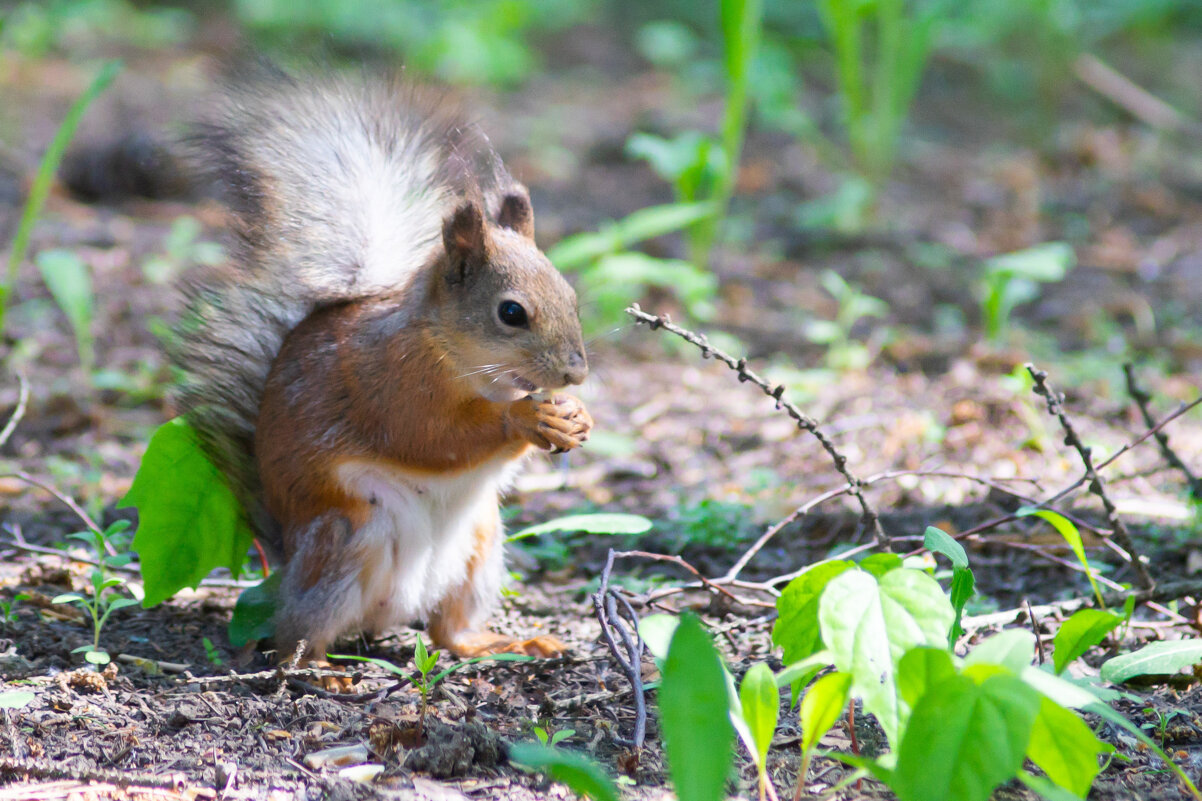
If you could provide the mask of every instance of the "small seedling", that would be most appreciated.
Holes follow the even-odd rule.
[[[563,729],[554,731],[549,733],[547,729],[541,726],[535,725],[533,728],[533,733],[542,745],[554,747],[559,743],[575,734],[575,730],[571,729]]]
[[[414,663],[419,675],[415,680],[421,699],[421,704],[419,716],[419,727],[424,730],[425,722],[428,706],[429,695],[434,686],[435,682],[431,681],[430,674],[437,664],[440,655],[440,651],[428,652],[423,639],[419,633],[416,640]]]
[[[63,593],[52,599],[52,604],[73,603],[86,612],[93,624],[93,639],[91,643],[72,650],[72,654],[83,652],[85,660],[95,665],[104,665],[111,661],[110,655],[99,646],[102,628],[114,611],[139,603],[133,598],[125,597],[109,590],[126,585],[125,579],[108,575],[107,568],[116,567],[129,562],[133,556],[128,552],[119,552],[109,555],[114,537],[120,540],[120,536],[131,524],[126,520],[117,520],[103,531],[98,528],[69,535],[70,538],[88,542],[94,546],[97,564],[90,573],[91,591],[87,596],[76,593]]]
[[[0,628],[6,628],[17,621],[17,616],[18,608],[21,602],[33,597],[27,593],[18,593],[9,601],[0,600]]]
[[[888,304],[878,298],[868,295],[831,270],[825,270],[819,278],[822,287],[838,302],[835,320],[812,320],[805,326],[805,337],[812,342],[826,346],[828,367],[835,370],[862,369],[871,362],[873,355],[871,348],[853,338],[852,333],[859,321],[868,317],[882,318],[888,313]]]
[[[980,288],[982,316],[986,335],[991,342],[1000,342],[1008,329],[1011,312],[1017,306],[1035,299],[1039,295],[1039,283],[1055,283],[1063,280],[1076,261],[1072,247],[1062,242],[1051,242],[1021,251],[997,256],[985,262]]]
[[[206,655],[207,660],[213,665],[219,667],[223,665],[224,661],[217,649],[208,637],[203,637],[202,642]]]

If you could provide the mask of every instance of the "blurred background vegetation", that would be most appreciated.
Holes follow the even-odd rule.
[[[1197,352],[1165,353],[1177,331],[1198,332],[1202,317],[1171,281],[1149,296],[1139,283],[1185,257],[1196,241],[1162,241],[1181,228],[1202,183],[1202,170],[1189,145],[1199,135],[1202,3],[1173,0],[538,0],[242,0],[160,3],[125,0],[50,0],[6,4],[0,38],[9,91],[19,92],[21,65],[62,61],[85,68],[122,57],[133,71],[153,53],[208,54],[255,50],[286,64],[403,65],[413,73],[458,87],[489,108],[504,151],[534,190],[544,244],[584,290],[587,328],[596,336],[614,331],[628,302],[651,298],[758,353],[784,352],[822,370],[864,369],[884,354],[901,367],[927,366],[898,342],[941,338],[1081,353],[1085,361],[1145,355],[1178,370],[1193,369]],[[1098,203],[1117,186],[1164,181],[1186,201],[1149,222],[1144,210]],[[19,150],[20,110],[12,102],[0,115],[0,137]],[[1093,318],[1076,320],[1081,292],[1098,299]],[[800,294],[759,289],[756,278],[779,283],[783,276]],[[1109,275],[1105,288],[1086,278],[1093,269]],[[577,115],[594,92],[597,108]],[[1169,257],[1145,255],[1157,242]],[[625,102],[627,113],[604,116]]]

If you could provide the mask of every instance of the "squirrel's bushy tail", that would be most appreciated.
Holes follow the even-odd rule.
[[[255,425],[266,377],[287,333],[318,306],[366,297],[403,286],[441,249],[441,223],[464,198],[475,197],[492,210],[511,182],[482,133],[451,102],[397,79],[300,79],[260,65],[250,73],[234,77],[191,141],[195,165],[211,174],[231,212],[232,252],[229,263],[189,275],[184,288],[186,307],[170,352],[180,378],[174,399],[245,506],[255,533],[272,544],[279,542],[275,524],[263,506],[253,451]]]

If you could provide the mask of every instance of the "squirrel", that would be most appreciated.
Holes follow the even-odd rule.
[[[424,620],[432,643],[461,658],[508,652],[553,657],[566,648],[552,635],[520,640],[492,632],[483,625],[501,597],[504,540],[498,499],[529,452],[576,449],[588,439],[593,420],[578,399],[557,390],[584,382],[588,369],[574,291],[536,245],[529,192],[509,175],[479,128],[446,98],[399,79],[303,77],[262,69],[232,79],[192,138],[197,163],[208,166],[228,205],[235,239],[230,261],[185,279],[185,308],[170,355],[181,376],[174,400],[241,501],[254,532],[282,556],[273,641],[285,661],[306,641],[305,662],[318,664],[336,637]]]

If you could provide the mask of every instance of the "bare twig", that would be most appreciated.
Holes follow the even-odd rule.
[[[1093,55],[1086,53],[1079,56],[1073,64],[1073,71],[1081,81],[1144,123],[1154,127],[1185,132],[1197,132],[1199,125],[1176,108],[1152,94]]]
[[[1202,480],[1192,471],[1169,445],[1168,435],[1161,431],[1157,431],[1154,435],[1164,459],[1173,467],[1184,475],[1188,483],[1190,496],[1197,501],[1202,501]],[[1154,427],[1154,420],[1149,407],[1151,396],[1139,385],[1132,363],[1125,363],[1123,367],[1128,392],[1137,405],[1146,424],[1150,427]]]
[[[1091,448],[1080,439],[1063,406],[1063,397],[1052,388],[1047,380],[1047,373],[1029,363],[1025,366],[1035,382],[1034,392],[1045,399],[1049,413],[1058,419],[1065,433],[1065,443],[1077,451],[1084,465],[1089,488],[1102,502],[1115,539],[1122,548],[1127,551],[1138,583],[1147,590],[1154,586],[1154,582],[1142,561],[1124,521],[1120,517],[1114,504],[1106,492],[1104,484],[1093,461]]]
[[[638,631],[638,618],[630,604],[609,586],[610,576],[617,553],[610,548],[601,577],[599,591],[593,595],[594,608],[604,638],[615,660],[625,673],[631,683],[635,706],[635,723],[632,740],[619,743],[641,749],[645,740],[646,720],[646,700],[642,681],[641,662],[645,645]],[[614,630],[618,633],[625,651],[624,655],[614,637]],[[629,625],[622,620],[617,605],[618,601]]]
[[[748,368],[746,358],[737,359],[710,345],[706,337],[672,323],[667,315],[657,316],[643,312],[636,303],[626,310],[638,322],[648,325],[651,330],[663,328],[699,348],[704,358],[712,357],[722,362],[737,373],[740,382],[750,381],[775,401],[777,409],[783,410],[797,423],[798,427],[814,436],[831,458],[837,470],[846,481],[850,492],[856,499],[861,509],[861,520],[865,528],[872,532],[876,545],[888,551],[889,541],[880,523],[879,515],[862,491],[862,483],[849,471],[847,457],[842,454],[819,427],[817,421],[802,412],[793,403],[783,400],[785,388],[783,384],[772,385]]]
[[[29,395],[29,384],[23,372],[17,372],[19,384],[19,393],[18,402],[13,412],[5,426],[0,432],[0,448],[5,444],[23,417],[25,413]]]
[[[0,478],[15,478],[49,493],[65,505],[80,518],[87,528],[99,534],[103,531],[91,517],[69,496],[61,492],[55,488],[40,481],[23,471],[18,470],[10,473],[0,474]]]

